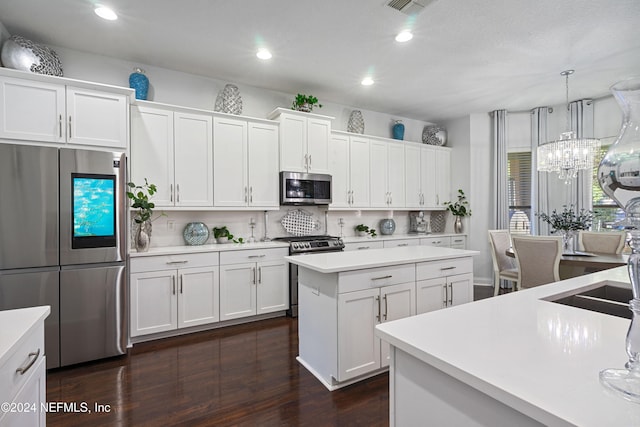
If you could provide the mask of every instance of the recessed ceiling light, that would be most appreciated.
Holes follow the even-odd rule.
[[[410,31],[406,30],[401,32],[395,37],[395,40],[398,42],[406,42],[412,39],[413,38],[413,34]]]
[[[270,51],[264,48],[260,48],[262,49],[259,49],[256,55],[259,59],[266,60],[271,59],[272,57],[272,55]]]
[[[365,77],[361,82],[362,85],[365,86],[373,85],[374,84],[374,80],[370,77]]]
[[[117,20],[118,18],[117,14],[111,9],[107,7],[98,5],[94,10],[97,15],[102,18],[106,20]]]

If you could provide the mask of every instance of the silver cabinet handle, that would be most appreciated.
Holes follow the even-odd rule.
[[[267,255],[264,254],[260,254],[262,255],[249,255],[248,258],[251,259],[259,258],[263,258]]]
[[[72,135],[72,120],[71,116],[69,116],[68,121],[68,125],[69,129],[68,134],[68,139],[71,139]]]
[[[454,266],[449,266],[451,267],[445,267],[439,269],[442,271],[447,270],[451,270],[457,268]]]
[[[173,202],[173,184],[170,184],[170,202]]]
[[[449,284],[449,293],[448,291],[449,299],[448,306],[452,306],[453,304],[453,293],[452,284]]]
[[[376,296],[376,301],[378,305],[378,313],[376,317],[377,321],[380,322],[381,320],[381,314],[380,297],[378,296]]]
[[[176,294],[176,290],[175,275],[172,275],[172,294],[174,295]]]
[[[252,190],[252,186],[250,186],[249,189],[249,202],[252,203],[253,201]]]
[[[367,246],[361,246],[356,249],[361,250],[369,249],[371,247]]]
[[[407,243],[401,243],[403,244],[398,244],[397,247],[405,247],[410,245]]]
[[[246,185],[244,188],[244,202],[247,203],[248,201],[248,189]]]
[[[62,121],[62,116],[60,113],[59,118],[59,138],[62,138],[62,126],[63,128]]]
[[[180,294],[183,294],[183,276],[181,273],[179,280],[180,278],[179,282],[180,280],[180,285],[179,290]]]
[[[392,205],[393,203],[393,201],[392,192],[389,192],[389,204]]]
[[[24,375],[34,364],[38,358],[41,351],[39,347],[36,352],[31,352],[27,355],[30,359],[26,365],[22,367],[20,367],[16,369],[16,373],[19,373],[20,375]]]
[[[310,171],[312,168],[312,157],[310,154],[308,157],[308,167]]]
[[[180,264],[184,264],[188,263],[188,260],[179,260],[175,261],[167,261],[166,263],[167,265]]]
[[[371,278],[372,281],[379,280],[388,279],[394,277],[391,275],[386,275],[388,276],[384,276],[373,278]]]
[[[261,267],[258,267],[258,284],[261,284],[261,280],[262,276],[261,271]]]
[[[386,293],[383,298],[384,300],[385,309],[383,317],[384,320],[387,320],[388,310],[388,301]]]
[[[304,165],[305,169],[308,169],[309,162],[308,161],[308,156],[306,153],[304,156]]]
[[[444,285],[445,297],[443,303],[443,307],[446,307],[448,302],[448,288],[447,284]]]
[[[180,191],[179,184],[176,184],[176,202],[179,203],[180,201]]]
[[[254,285],[257,284],[256,281],[256,269],[254,266],[252,269],[253,277],[252,282]]]

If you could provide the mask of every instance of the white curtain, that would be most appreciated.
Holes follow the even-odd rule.
[[[537,147],[548,142],[548,134],[547,130],[549,110],[549,107],[539,107],[531,110],[531,129],[532,177],[532,202],[531,235],[548,235],[550,231],[549,225],[541,220],[536,214],[540,212],[549,212],[549,207],[548,172],[537,172]]]
[[[592,100],[587,99],[571,102],[569,105],[570,129],[574,132],[578,138],[592,138],[594,134],[594,110]],[[572,199],[571,203],[575,205],[578,211],[581,209],[592,210],[592,170],[587,171],[579,171],[577,179],[570,185],[574,186],[573,191],[571,191]]]
[[[493,180],[495,192],[495,197],[494,206],[495,214],[494,227],[497,229],[509,229],[508,205],[509,207],[508,195],[507,172],[508,161],[507,154],[507,110],[495,110],[490,113],[492,118],[493,158]]]

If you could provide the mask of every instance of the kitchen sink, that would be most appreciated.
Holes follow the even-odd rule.
[[[631,319],[632,313],[629,308],[629,302],[633,297],[631,287],[626,283],[609,281],[605,281],[592,288],[586,290],[582,290],[574,294],[558,296],[558,295],[547,298],[545,300],[574,307],[624,318]]]

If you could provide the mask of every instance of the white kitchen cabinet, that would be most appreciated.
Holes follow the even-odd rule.
[[[416,313],[419,314],[469,302],[473,300],[473,291],[472,258],[461,260],[450,260],[426,262],[417,264],[416,269]]]
[[[436,154],[436,175],[435,179],[436,197],[436,203],[435,207],[442,208],[444,203],[451,200],[450,190],[451,182],[451,154],[450,149],[439,147],[435,148]]]
[[[434,236],[432,237],[428,237],[420,238],[420,245],[426,246],[449,247],[451,246],[451,238],[448,236]]]
[[[379,240],[375,241],[371,240],[361,240],[363,241],[345,243],[344,251],[349,251],[360,250],[377,249],[382,249],[384,246],[384,242]]]
[[[128,140],[128,98],[126,94],[37,81],[6,77],[0,77],[0,97],[4,113],[0,115],[0,138],[59,143],[126,149]]]
[[[451,236],[450,239],[450,247],[456,249],[466,249],[466,236]]]
[[[283,257],[289,254],[287,248],[279,249],[250,250],[230,251],[221,253],[220,282],[220,320],[227,320],[268,313],[287,310],[289,306],[288,271],[288,264],[284,261]]]
[[[444,209],[443,203],[449,200],[450,188],[450,149],[445,147],[434,147],[415,144],[405,144],[405,171],[406,187],[405,191],[406,199],[405,205],[409,208],[440,210]]]
[[[386,248],[395,247],[418,246],[420,243],[420,239],[399,239],[397,240],[384,240],[383,243],[383,247]]]
[[[145,335],[216,322],[220,320],[219,311],[219,274],[217,253],[200,253],[177,256],[164,256],[137,258],[131,260],[130,290],[131,312],[131,337]]]
[[[275,208],[279,206],[278,170],[278,129],[276,125],[230,118],[223,118],[215,117],[214,122],[214,206],[225,207],[244,207]]]
[[[131,180],[140,186],[146,179],[157,186],[158,191],[154,196],[154,202],[157,207],[190,207],[213,206],[213,144],[212,117],[206,114],[175,111],[170,109],[151,107],[144,104],[131,107]]]
[[[369,143],[370,145],[370,163],[369,172],[370,192],[371,196],[370,203],[370,207],[385,208],[404,208],[406,203],[405,196],[405,149],[404,145],[384,140],[371,139]]]
[[[361,137],[333,132],[329,148],[329,172],[332,176],[332,187],[333,191],[331,208],[361,208],[370,206],[369,162],[370,158],[369,139]]]
[[[307,173],[329,173],[329,141],[331,133],[331,121],[333,117],[322,116],[313,114],[278,108],[268,115],[268,119],[277,119],[280,123],[279,131],[280,155],[280,170]]]

